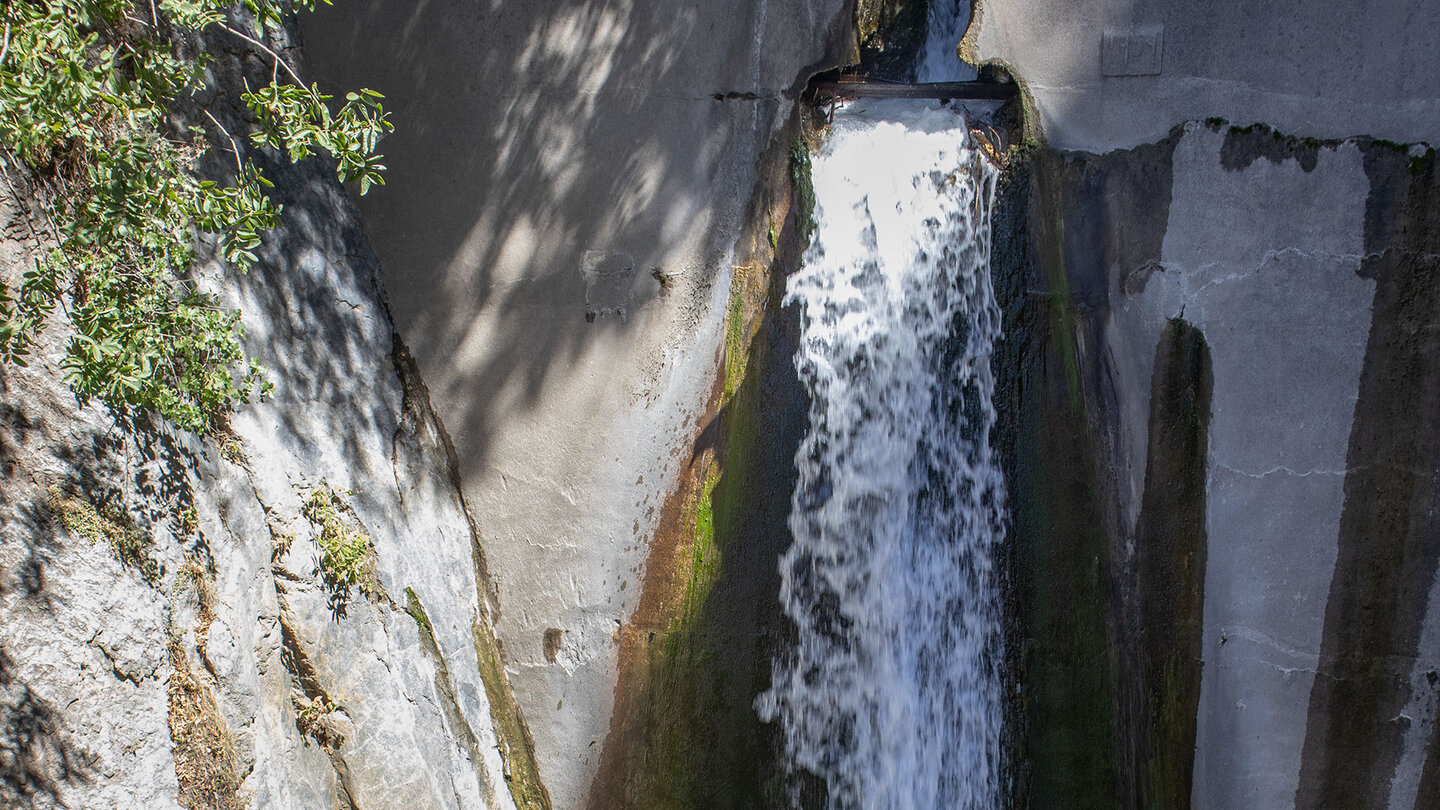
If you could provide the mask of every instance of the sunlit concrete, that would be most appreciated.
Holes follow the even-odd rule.
[[[396,324],[416,354],[440,416],[453,437],[470,505],[480,527],[499,599],[498,631],[520,701],[535,738],[539,764],[557,809],[581,806],[608,730],[615,677],[614,633],[638,600],[647,541],[714,376],[735,240],[755,179],[755,160],[791,107],[784,94],[826,61],[826,45],[845,24],[843,0],[749,0],[731,3],[617,0],[346,0],[304,22],[306,67],[327,90],[368,86],[385,93],[398,129],[383,142],[388,183],[361,201],[366,227],[381,260]],[[542,641],[548,628],[561,630],[561,646],[547,655]]]
[[[1179,121],[1217,116],[1241,125],[1262,121],[1288,133],[1324,138],[1366,135],[1402,142],[1434,140],[1440,129],[1440,88],[1433,79],[1440,71],[1440,2],[1387,0],[1275,0],[1271,2],[1223,2],[1219,0],[978,0],[973,56],[1013,65],[1032,90],[1049,142],[1056,147],[1100,152],[1157,140]]]

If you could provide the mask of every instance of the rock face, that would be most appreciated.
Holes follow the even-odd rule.
[[[413,350],[457,450],[464,487],[482,533],[499,600],[498,629],[517,696],[533,731],[542,774],[558,808],[583,806],[610,729],[622,632],[641,598],[642,576],[667,498],[693,460],[719,366],[733,266],[751,261],[735,248],[758,175],[756,166],[810,72],[836,64],[853,49],[853,8],[839,0],[720,3],[559,0],[517,3],[443,1],[354,3],[317,14],[305,32],[308,63],[325,85],[368,85],[386,94],[402,126],[385,144],[388,186],[360,205],[386,275],[397,324]]]
[[[248,350],[266,364],[277,395],[234,416],[230,435],[204,442],[147,425],[122,425],[97,406],[77,407],[57,368],[67,328],[57,321],[31,367],[0,369],[0,628],[0,804],[7,807],[222,808],[544,807],[489,626],[494,610],[479,535],[457,486],[455,458],[407,352],[394,336],[374,261],[347,196],[322,164],[269,168],[286,215],[248,277],[202,267],[198,281],[244,311]],[[4,274],[25,266],[44,236],[31,199],[18,199],[2,198]],[[320,545],[329,529],[368,537],[367,570],[357,587],[337,583],[320,569]],[[221,59],[213,69],[222,81],[239,61]],[[222,118],[235,109],[222,93],[212,107]]]
[[[1202,8],[1141,5],[1130,20],[1112,20],[1083,4],[1019,4],[984,2],[966,44],[973,56],[1007,62],[1021,79],[1049,145],[1092,149],[1063,152],[1036,142],[1013,164],[1002,199],[997,253],[1007,306],[1006,401],[1013,485],[1015,605],[1020,624],[1016,660],[1026,720],[1017,779],[1020,800],[1036,807],[1435,807],[1436,740],[1440,543],[1432,513],[1440,465],[1434,253],[1434,152],[1425,145],[1399,145],[1369,137],[1323,140],[1305,137],[1365,133],[1414,141],[1438,131],[1433,90],[1407,69],[1377,89],[1370,71],[1431,58],[1424,47],[1371,48],[1362,40],[1403,26],[1403,17],[1382,17],[1342,48],[1317,47],[1287,4],[1268,6],[1227,42],[1205,44],[1185,21]],[[1148,63],[1150,28],[1163,29],[1163,55]],[[1283,127],[1237,126],[1209,115],[1275,122]],[[1381,97],[1408,99],[1383,110],[1371,105]]]

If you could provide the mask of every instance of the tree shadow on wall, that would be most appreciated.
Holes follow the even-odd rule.
[[[755,43],[752,29],[778,39],[805,22],[780,18],[776,8],[761,22],[759,4],[670,3],[658,10],[625,0],[546,0],[532,4],[439,0],[417,4],[372,0],[305,16],[306,51],[322,87],[375,87],[393,106],[398,130],[384,142],[389,185],[367,196],[360,206],[384,270],[398,328],[416,352],[466,463],[466,473],[484,468],[491,443],[511,419],[541,404],[545,390],[574,369],[602,336],[632,333],[658,296],[690,292],[657,280],[673,276],[681,286],[703,275],[694,292],[701,301],[733,244],[732,226],[742,211],[755,158],[765,146],[772,122],[790,103],[777,95],[730,93],[764,88],[730,86],[745,76],[776,75],[795,52]],[[664,266],[678,255],[698,255],[697,267]],[[640,370],[622,366],[615,372],[628,378]],[[619,279],[624,289],[597,289]]]
[[[0,806],[22,810],[66,806],[62,794],[67,786],[86,784],[94,779],[95,757],[69,742],[62,730],[59,712],[16,676],[14,662],[0,646]]]

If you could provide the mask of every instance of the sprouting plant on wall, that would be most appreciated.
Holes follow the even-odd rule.
[[[351,92],[338,107],[314,84],[305,84],[266,40],[291,8],[313,10],[317,0],[246,0],[234,11],[229,0],[34,0],[0,6],[0,177],[18,202],[26,196],[40,205],[33,234],[50,249],[17,279],[0,279],[0,361],[24,366],[57,307],[75,329],[61,361],[71,387],[81,400],[97,399],[119,413],[155,412],[188,431],[205,432],[238,404],[269,392],[259,365],[242,352],[240,313],[220,307],[216,296],[199,289],[191,271],[198,234],[213,238],[217,256],[242,273],[255,262],[262,232],[275,226],[280,209],[265,194],[270,183],[242,150],[236,134],[257,146],[281,150],[294,162],[315,153],[334,160],[341,180],[358,180],[362,194],[382,179],[378,140],[392,128],[378,92]],[[240,96],[251,118],[244,132],[232,133],[200,102],[212,53],[224,47],[251,51],[272,66],[269,82]],[[234,169],[228,184],[200,177],[199,166],[215,144]]]
[[[364,592],[369,592],[373,586],[372,561],[373,551],[370,538],[360,527],[346,498],[353,493],[336,491],[323,484],[309,492],[304,504],[303,514],[317,530],[317,543],[320,549],[319,573],[326,582],[344,591],[354,585]]]
[[[297,726],[302,733],[319,739],[323,737],[322,724],[326,716],[340,708],[326,695],[322,693],[302,706],[297,713]]]
[[[123,566],[135,570],[147,582],[153,585],[159,581],[161,570],[153,555],[153,541],[149,534],[136,527],[128,516],[113,506],[105,505],[99,509],[86,498],[68,496],[57,487],[51,487],[45,505],[66,529],[93,544],[103,541],[109,546]]]

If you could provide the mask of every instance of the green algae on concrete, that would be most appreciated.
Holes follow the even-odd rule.
[[[1199,692],[1205,546],[1206,433],[1209,408],[1208,351],[1200,331],[1178,320],[1167,327],[1156,350],[1146,470],[1138,527],[1131,527],[1122,513],[1118,450],[1123,425],[1114,400],[1115,361],[1106,350],[1115,297],[1142,293],[1159,262],[1168,217],[1174,148],[1183,131],[1179,127],[1161,142],[1101,155],[1058,152],[1029,141],[1011,156],[997,199],[993,269],[1009,337],[998,357],[1000,438],[1011,495],[1012,522],[1009,659],[1018,691],[1013,745],[1015,804],[1033,808],[1186,806],[1189,798]]]
[[[1066,378],[1056,373],[1064,362],[1061,348],[1047,344],[1037,366],[1026,370],[1020,387],[1045,394],[1024,399],[1018,412],[1011,497],[1017,617],[1020,628],[1019,678],[1024,719],[1018,791],[1030,808],[1107,808],[1115,806],[1114,667],[1105,607],[1109,601],[1106,540],[1099,511],[1099,490],[1091,472],[1090,443],[1082,412],[1074,407]],[[1062,301],[1049,303],[1047,307],[1064,307]]]
[[[997,442],[1006,472],[1011,518],[1007,556],[1007,661],[1013,687],[1007,743],[1013,806],[1035,808],[1107,808],[1117,806],[1119,791],[1117,728],[1119,656],[1114,643],[1117,619],[1113,559],[1098,458],[1097,429],[1086,385],[1091,373],[1082,354],[1078,336],[1090,328],[1097,286],[1082,275],[1093,261],[1077,249],[1096,242],[1097,212],[1087,206],[1086,167],[1029,139],[1011,153],[999,186],[993,219],[992,272],[1007,334],[997,356]]]
[[[1403,716],[1411,695],[1412,668],[1420,655],[1426,607],[1440,555],[1440,524],[1434,506],[1440,454],[1440,176],[1432,151],[1371,144],[1364,156],[1371,191],[1366,203],[1364,256],[1359,274],[1376,282],[1371,321],[1348,446],[1336,561],[1326,604],[1317,675],[1311,688],[1295,804],[1297,808],[1396,806],[1391,787],[1405,747]],[[1436,808],[1436,738],[1431,739],[1415,808]]]
[[[698,490],[687,512],[678,605],[665,628],[654,633],[647,646],[648,694],[644,706],[645,739],[622,800],[611,805],[630,808],[755,807],[762,801],[752,761],[759,724],[750,706],[754,696],[753,674],[763,657],[737,646],[731,635],[755,629],[753,622],[736,627],[723,620],[725,596],[715,592],[725,568],[749,493],[744,492],[756,436],[759,400],[746,374],[753,357],[746,315],[747,268],[736,268],[726,318],[726,343],[722,395],[716,418],[719,446],[702,448],[696,474]]]
[[[1145,721],[1134,723],[1135,748],[1140,758],[1134,779],[1138,807],[1157,809],[1187,807],[1190,801],[1200,693],[1206,546],[1207,459],[1212,383],[1210,352],[1202,331],[1177,317],[1167,322],[1157,347],[1152,386],[1145,482],[1136,536],[1133,592],[1137,603],[1137,633],[1126,633],[1126,640],[1138,647],[1132,654],[1141,696],[1134,701]]]
[[[616,710],[589,805],[594,808],[752,808],[783,805],[783,767],[774,730],[759,721],[753,700],[769,686],[769,663],[785,627],[778,600],[778,556],[789,543],[787,520],[794,483],[793,457],[804,428],[806,402],[792,363],[799,328],[796,312],[780,307],[786,274],[797,267],[807,236],[814,193],[808,191],[808,150],[796,117],[775,139],[762,162],[762,174],[772,179],[758,191],[748,216],[753,231],[737,252],[748,262],[734,268],[724,323],[724,353],[713,395],[678,487],[664,507],[648,564],[643,595],[630,624],[620,630],[621,677]]]

